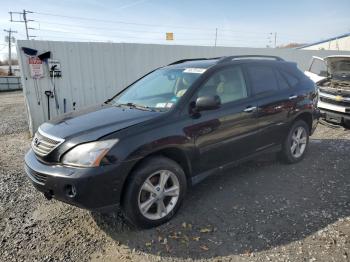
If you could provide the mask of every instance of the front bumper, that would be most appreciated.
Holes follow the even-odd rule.
[[[347,114],[339,112],[326,109],[322,108],[320,108],[321,113],[323,118],[327,120],[328,121],[340,124],[344,123],[346,121],[350,121],[350,114]]]
[[[108,211],[119,204],[123,185],[127,175],[131,171],[132,163],[128,162],[122,162],[116,165],[111,165],[92,168],[82,168],[70,167],[59,165],[48,165],[39,161],[31,149],[25,156],[25,170],[32,184],[48,198],[52,197],[61,201],[86,209],[100,211]]]
[[[349,121],[350,119],[350,97],[341,95],[331,94],[320,91],[319,94],[320,100],[319,98],[318,107],[319,108],[323,117],[327,120],[333,122],[340,123],[340,124],[344,122],[345,121]]]

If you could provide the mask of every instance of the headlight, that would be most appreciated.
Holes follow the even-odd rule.
[[[87,143],[76,146],[65,154],[62,159],[62,163],[64,164],[81,167],[94,167],[99,166],[102,159],[107,153],[118,141],[118,139],[113,139],[109,140],[91,142]]]

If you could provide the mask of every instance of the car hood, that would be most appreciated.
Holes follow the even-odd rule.
[[[40,126],[40,130],[45,133],[52,136],[65,139],[75,137],[80,137],[82,141],[95,140],[106,135],[137,124],[156,117],[160,115],[160,112],[146,111],[134,108],[125,108],[108,105],[100,105],[91,107],[65,114],[60,117],[45,123]]]

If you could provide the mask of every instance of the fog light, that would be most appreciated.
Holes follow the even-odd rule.
[[[65,188],[65,192],[68,197],[73,198],[76,196],[77,192],[77,191],[74,185],[66,185]]]

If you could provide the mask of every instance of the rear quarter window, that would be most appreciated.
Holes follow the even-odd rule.
[[[285,89],[289,89],[291,87],[290,85],[283,75],[277,70],[275,71],[277,79],[279,86],[279,88],[283,90]]]
[[[298,78],[287,72],[283,70],[280,70],[280,72],[285,79],[288,83],[290,87],[292,87],[296,86],[299,82]]]
[[[252,93],[256,95],[257,94],[273,91],[277,91],[279,89],[278,86],[278,82],[274,71],[271,67],[267,66],[259,65],[247,65],[247,70],[249,77],[252,89]]]

